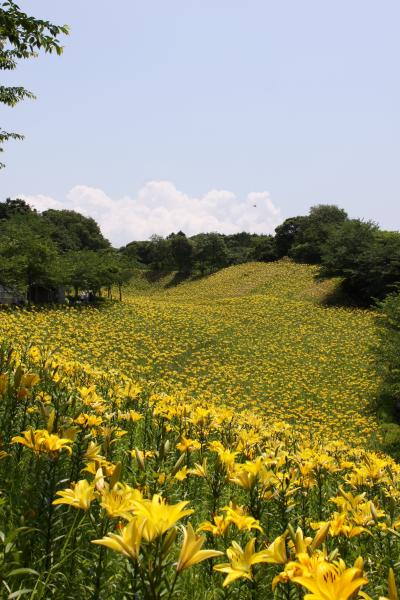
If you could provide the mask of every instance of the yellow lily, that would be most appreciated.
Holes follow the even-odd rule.
[[[286,543],[285,542],[287,535],[285,532],[283,535],[279,536],[269,545],[267,549],[258,553],[262,559],[258,562],[263,562],[273,564],[285,564],[287,561]]]
[[[321,561],[316,564],[315,569],[307,575],[292,578],[292,581],[302,586],[312,593],[305,595],[305,600],[349,600],[368,580],[362,576],[362,571],[356,567],[346,568],[342,569],[335,565]]]
[[[197,463],[194,463],[194,468],[190,469],[189,469],[188,473],[199,477],[206,478],[207,476],[207,458],[204,458],[203,462],[201,464]]]
[[[139,490],[132,488],[129,485],[118,483],[110,490],[107,483],[101,491],[101,505],[106,511],[109,517],[114,518],[121,517],[130,520],[136,507],[136,503],[141,500],[142,496]]]
[[[392,600],[398,600],[399,598],[398,592],[396,584],[394,572],[392,568],[389,569],[388,577],[388,581],[389,599]]]
[[[176,568],[177,572],[179,572],[205,560],[222,555],[222,552],[214,550],[201,550],[206,538],[203,536],[196,535],[190,522],[187,527],[182,527],[184,538],[182,546]]]
[[[169,529],[174,526],[176,522],[184,517],[193,513],[193,510],[185,508],[189,501],[183,501],[173,505],[167,505],[166,500],[156,493],[151,500],[143,500],[134,502],[134,515],[144,522],[143,534],[143,538],[149,542],[160,536]]]
[[[380,597],[379,600],[399,600],[399,596],[396,584],[394,572],[392,568],[390,568],[388,574],[388,593],[389,593],[388,597]],[[362,596],[364,597],[365,595],[366,600],[372,600],[366,594]]]
[[[30,429],[23,432],[23,436],[14,436],[12,439],[12,443],[18,443],[27,447],[36,453],[44,452],[50,454],[54,454],[64,449],[70,454],[72,454],[72,450],[69,445],[72,443],[72,440],[65,438],[61,438],[55,434],[51,434],[46,430],[36,430]]]
[[[79,509],[88,510],[92,501],[95,497],[94,485],[89,483],[87,480],[81,480],[76,483],[71,485],[71,488],[59,491],[56,494],[61,497],[53,501],[53,505],[67,504]]]
[[[176,444],[176,448],[181,452],[188,452],[201,448],[201,444],[196,440],[191,439],[186,437],[182,435],[180,443]]]
[[[222,585],[225,587],[237,579],[244,578],[252,581],[252,571],[251,567],[256,564],[263,563],[269,563],[280,564],[286,554],[282,547],[282,541],[283,535],[272,543],[266,551],[255,552],[255,538],[252,538],[247,544],[244,550],[237,542],[233,541],[231,546],[226,553],[230,561],[229,563],[224,563],[214,566],[214,570],[228,574]]]
[[[107,534],[104,538],[96,540],[92,540],[92,543],[105,546],[135,561],[139,555],[143,529],[144,525],[144,521],[140,522],[134,518],[123,528],[120,535],[112,533]]]
[[[226,518],[225,516],[221,515],[215,515],[213,518],[213,523],[209,521],[204,521],[206,522],[201,523],[197,530],[198,531],[207,531],[211,533],[215,536],[220,536],[224,535],[231,521]]]

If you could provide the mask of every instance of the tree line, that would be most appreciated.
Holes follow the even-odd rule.
[[[214,232],[198,234],[189,238],[180,230],[178,233],[172,233],[166,237],[155,235],[148,241],[133,241],[120,250],[124,255],[155,272],[165,273],[175,271],[187,276],[195,274],[205,275],[230,265],[251,261],[264,260],[268,261],[276,259],[272,236],[252,234],[245,232],[229,235],[225,235]]]
[[[58,298],[60,288],[72,290],[72,298],[78,298],[80,293],[89,291],[94,295],[99,294],[102,288],[109,288],[114,285],[120,286],[132,276],[132,269],[129,259],[121,253],[111,247],[109,241],[105,239],[94,219],[86,217],[74,211],[52,209],[39,213],[21,199],[8,199],[0,204],[0,284],[33,302],[54,301]]]
[[[230,235],[215,233],[202,233],[188,238],[181,230],[166,237],[154,236],[148,241],[132,241],[120,251],[130,259],[156,272],[177,271],[185,275],[202,275],[213,272],[221,268],[250,261],[273,261],[287,256],[297,262],[319,265],[319,278],[339,277],[341,281],[340,287],[355,303],[367,305],[395,290],[400,281],[400,233],[383,231],[374,222],[357,219],[350,219],[344,210],[334,205],[318,205],[311,208],[308,215],[288,218],[276,228],[274,235],[260,235],[243,232]]]
[[[184,277],[208,274],[225,267],[251,261],[273,261],[286,257],[298,262],[319,265],[318,278],[338,277],[341,289],[358,304],[368,305],[396,291],[400,283],[400,233],[383,231],[373,222],[349,218],[344,210],[334,205],[318,205],[311,208],[308,215],[288,218],[275,229],[274,235],[263,235],[244,232],[228,235],[216,233],[202,233],[188,237],[181,231],[162,237],[156,235],[145,241],[134,241],[119,249],[112,248],[110,243],[103,235],[95,220],[74,211],[50,209],[40,213],[20,199],[8,199],[0,204],[0,284],[18,290],[27,290],[34,302],[38,289],[54,290],[61,286],[72,289],[75,295],[88,290],[96,294],[102,289],[127,282],[137,268],[149,269],[156,273],[176,272]]]

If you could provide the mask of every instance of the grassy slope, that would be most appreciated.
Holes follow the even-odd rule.
[[[372,312],[351,309],[322,307],[321,301],[333,284],[316,284],[312,267],[281,262],[269,264],[252,263],[226,269],[203,279],[168,288],[171,277],[151,284],[139,278],[131,285],[122,304],[116,302],[101,310],[88,308],[81,311],[46,311],[9,317],[0,316],[0,333],[12,330],[32,341],[57,346],[62,352],[106,368],[114,367],[136,377],[153,380],[157,388],[169,391],[184,390],[209,402],[225,403],[266,413],[273,420],[283,419],[296,423],[299,428],[363,442],[376,431],[376,423],[368,406],[376,385],[368,348],[374,340],[374,321]]]

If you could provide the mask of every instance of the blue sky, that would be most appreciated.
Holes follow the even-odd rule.
[[[34,15],[70,25],[72,34],[66,39],[63,57],[44,56],[21,64],[13,74],[5,74],[6,83],[24,85],[38,95],[36,102],[26,101],[13,109],[1,107],[1,124],[5,129],[24,132],[26,141],[8,143],[3,158],[8,167],[0,173],[1,197],[23,195],[39,208],[66,206],[96,217],[107,234],[116,244],[172,230],[270,231],[286,217],[306,213],[311,205],[334,202],[347,210],[350,216],[374,220],[387,229],[400,229],[400,84],[398,60],[400,53],[400,3],[396,0],[338,0],[331,2],[316,0],[185,0],[121,0],[117,2],[65,0],[20,0],[20,7]]]

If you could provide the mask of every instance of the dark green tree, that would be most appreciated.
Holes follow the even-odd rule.
[[[56,246],[46,234],[32,227],[32,222],[25,222],[18,217],[4,222],[0,225],[0,283],[5,286],[13,288],[23,292],[28,292],[35,287],[52,289],[62,283],[62,271]]]
[[[383,385],[385,389],[385,393],[391,397],[398,421],[400,422],[400,293],[396,292],[388,295],[386,299],[379,304],[378,329],[380,344],[378,354],[378,360],[383,378]]]
[[[121,248],[121,252],[130,259],[133,263],[137,263],[140,265],[150,265],[152,258],[151,254],[152,252],[152,245],[151,241],[133,241],[127,244],[125,247]]]
[[[237,264],[241,264],[252,260],[251,256],[254,245],[254,236],[246,231],[234,234],[222,236],[227,247],[229,258],[229,264],[233,265]]]
[[[167,239],[169,240],[172,257],[175,265],[178,271],[183,274],[188,274],[192,271],[193,255],[193,246],[184,233],[180,231],[176,234],[170,234]]]
[[[277,259],[277,254],[275,241],[273,236],[262,236],[257,241],[252,253],[251,258],[256,261],[269,262],[273,261]]]
[[[111,287],[116,284],[119,288],[120,297],[122,300],[122,285],[128,281],[133,273],[129,260],[118,252],[112,249],[98,250],[99,251],[87,250],[72,251],[62,255],[62,262],[65,285],[69,288],[73,288],[76,298],[80,292],[87,292],[94,296],[100,293],[101,288],[107,288],[111,297]]]
[[[132,263],[130,259],[121,253],[114,252],[114,256],[115,268],[113,276],[113,280],[112,284],[118,286],[119,300],[122,301],[122,294],[123,286],[130,281],[134,274],[136,265]]]
[[[98,225],[93,218],[86,217],[79,213],[71,210],[58,210],[50,209],[42,213],[43,220],[50,226],[52,238],[62,252],[66,252],[76,250],[96,250],[105,249],[110,247],[109,241],[104,238]]]
[[[195,255],[194,258],[197,266],[202,274],[206,272],[212,272],[227,266],[229,263],[229,253],[223,237],[219,233],[212,233],[202,234],[196,237]]]
[[[4,220],[9,219],[17,215],[26,215],[33,212],[37,212],[33,209],[22,199],[17,198],[13,199],[7,198],[5,202],[0,202],[0,220]]]
[[[340,276],[351,277],[358,270],[361,259],[373,248],[375,240],[375,234],[378,230],[377,226],[371,222],[367,222],[357,219],[352,219],[343,224],[340,228],[335,229],[324,244],[322,254],[321,274],[326,277],[331,277]]]
[[[307,217],[303,216],[287,218],[284,222],[275,229],[275,241],[276,251],[278,258],[288,256],[292,248],[298,239],[303,228],[307,221]]]
[[[47,21],[35,18],[24,13],[13,0],[5,0],[0,2],[0,70],[12,70],[16,68],[18,60],[36,57],[39,51],[61,54],[63,49],[59,40],[60,35],[68,33],[68,27],[55,25]],[[0,86],[0,102],[8,106],[13,107],[19,102],[27,98],[34,98],[34,94],[23,87],[14,87]],[[23,139],[22,134],[4,131],[0,126],[0,152],[3,151],[3,143],[11,139]],[[0,163],[0,168],[4,167],[4,163]]]
[[[63,269],[66,284],[67,288],[73,288],[76,298],[81,291],[90,292],[97,294],[103,285],[110,285],[109,277],[105,276],[104,260],[102,256],[97,252],[89,250],[82,250],[78,251],[72,251],[65,254],[62,259]]]
[[[170,240],[166,239],[161,236],[153,235],[151,238],[151,244],[149,256],[150,260],[150,266],[153,271],[162,273],[172,271],[174,267],[174,260],[172,254]]]
[[[335,205],[324,205],[320,204],[311,208],[309,214],[302,223],[301,227],[296,235],[288,255],[300,262],[316,264],[321,263],[321,258],[325,244],[334,230],[341,226],[347,219],[347,213]]]
[[[343,278],[342,288],[356,300],[364,304],[369,304],[375,299],[381,299],[394,290],[400,282],[400,233],[380,231],[374,223],[357,220],[349,220],[331,234],[324,247],[320,272],[323,277],[331,277],[338,276]]]

